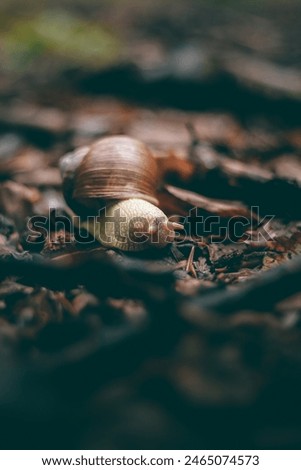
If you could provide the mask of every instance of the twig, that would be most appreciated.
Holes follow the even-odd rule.
[[[187,262],[186,267],[185,269],[187,273],[191,273],[192,274],[194,278],[198,278],[197,277],[196,271],[193,264],[195,249],[195,245],[193,245],[190,252]]]

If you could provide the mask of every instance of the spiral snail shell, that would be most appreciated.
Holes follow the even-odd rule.
[[[182,229],[181,225],[168,221],[167,217],[158,207],[158,201],[155,194],[158,178],[156,161],[147,146],[135,139],[122,135],[102,138],[94,143],[89,147],[82,147],[62,157],[60,163],[60,167],[63,179],[63,191],[66,201],[76,214],[86,217],[99,214],[92,228],[90,219],[82,224],[92,233],[92,231],[103,245],[127,251],[135,251],[144,249],[150,246],[164,247],[175,238],[175,230]]]

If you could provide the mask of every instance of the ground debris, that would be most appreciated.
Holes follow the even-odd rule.
[[[80,55],[74,63],[60,57],[47,63],[45,49],[37,47],[26,57],[25,69],[13,70],[13,57],[5,58],[0,93],[4,100],[0,108],[0,397],[1,441],[4,447],[58,448],[300,448],[301,338],[301,279],[300,52],[296,46],[301,33],[296,21],[285,19],[287,11],[296,19],[301,8],[294,0],[287,5],[260,6],[260,11],[248,1],[242,10],[197,2],[148,1],[134,6],[135,16],[119,1],[117,18],[115,1],[87,7],[79,0],[74,17],[62,8],[67,24],[89,25],[94,36],[97,20],[119,23],[114,28],[123,38],[119,53],[96,67]],[[156,159],[159,171],[158,196],[160,208],[184,227],[168,247],[136,253],[108,250],[94,240],[79,241],[79,227],[73,223],[64,228],[61,221],[74,217],[63,196],[59,160],[63,154],[82,156],[95,139],[114,134],[126,134],[147,143]],[[14,8],[12,31],[20,31],[19,6]],[[112,45],[116,41],[99,26],[98,33]],[[40,25],[44,17],[32,11],[33,25]],[[1,41],[7,51],[5,33],[0,32]],[[80,12],[88,17],[83,21],[76,19]]]

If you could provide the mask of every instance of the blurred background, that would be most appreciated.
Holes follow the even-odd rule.
[[[32,214],[46,214],[50,206],[65,210],[57,161],[64,153],[108,134],[125,133],[148,143],[157,157],[168,157],[164,167],[168,181],[214,198],[239,199],[251,205],[255,193],[279,218],[273,229],[282,237],[277,247],[249,247],[247,253],[233,246],[196,253],[197,278],[177,266],[187,258],[191,247],[184,247],[178,258],[166,253],[161,266],[173,266],[177,285],[160,304],[98,295],[87,286],[59,291],[14,277],[6,278],[6,267],[1,265],[0,304],[0,409],[2,448],[136,449],[141,448],[299,448],[301,441],[300,417],[301,367],[300,295],[282,304],[272,301],[267,307],[234,312],[229,316],[202,316],[197,326],[182,326],[172,315],[172,299],[177,291],[191,299],[198,288],[209,289],[243,281],[300,253],[300,212],[297,188],[290,191],[286,185],[261,191],[244,179],[238,190],[233,182],[239,172],[230,173],[222,184],[211,184],[216,179],[193,179],[199,168],[185,165],[194,147],[208,171],[226,156],[245,165],[255,165],[281,178],[301,184],[301,2],[297,0],[176,0],[66,0],[36,1],[2,0],[0,7],[0,259],[32,260],[32,248],[26,244],[26,219]],[[145,319],[150,312],[161,314],[154,327],[127,336],[127,327],[138,318]],[[50,248],[43,246],[42,256],[51,257]]]
[[[74,1],[52,2],[28,2],[26,8],[17,1],[1,1],[1,67],[2,71],[1,88],[3,97],[20,96],[24,99],[40,92],[49,97],[50,90],[69,92],[76,90],[86,93],[111,94],[150,103],[189,109],[228,108],[245,115],[266,105],[265,98],[273,96],[283,100],[296,99],[300,96],[300,2],[295,0],[285,1],[216,1],[212,2],[199,0],[158,2],[146,0],[142,3],[137,1],[124,2],[120,0],[93,2]],[[286,109],[287,117],[293,118]]]

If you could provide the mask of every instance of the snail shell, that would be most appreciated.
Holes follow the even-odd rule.
[[[84,147],[62,158],[60,165],[64,182],[64,195],[70,207],[77,213],[82,215],[88,211],[89,215],[104,207],[113,200],[121,200],[133,198],[139,198],[156,205],[159,203],[153,192],[157,185],[157,163],[149,150],[141,141],[125,136],[110,136],[97,141],[89,147]]]
[[[148,246],[164,247],[175,238],[175,229],[181,229],[181,225],[169,222],[167,216],[157,207],[158,203],[154,193],[157,186],[157,167],[156,162],[150,151],[141,141],[125,136],[111,136],[97,141],[89,147],[83,147],[63,157],[60,162],[60,167],[63,178],[63,193],[68,204],[78,215],[91,216],[100,215],[92,223],[89,217],[83,225],[105,246],[117,248],[128,251],[135,251],[144,249]],[[118,217],[122,217],[123,221],[119,227]]]

